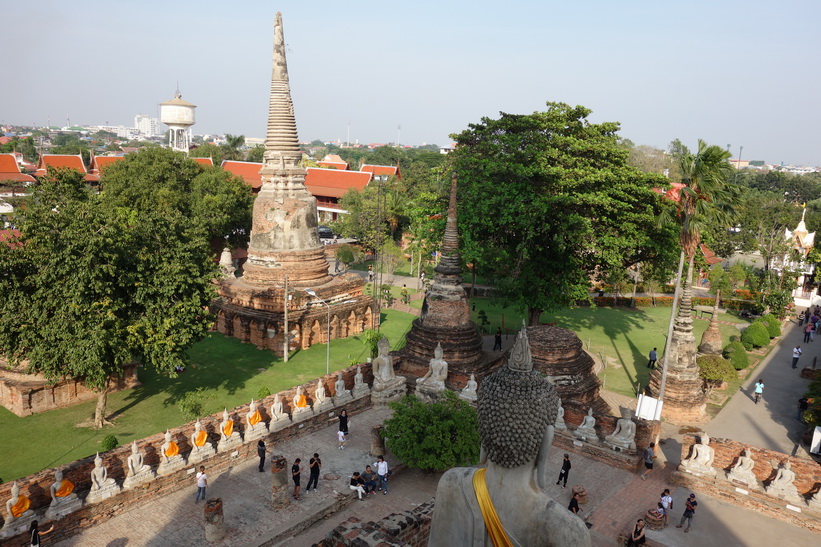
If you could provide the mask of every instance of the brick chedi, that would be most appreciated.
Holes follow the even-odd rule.
[[[723,348],[723,341],[718,322],[718,306],[720,299],[720,290],[716,290],[716,297],[711,319],[707,330],[703,333],[700,345],[698,347],[698,353],[708,355],[721,355]]]
[[[663,400],[662,418],[673,423],[684,424],[703,420],[705,416],[706,398],[696,359],[697,351],[692,324],[692,302],[691,273],[689,271],[681,300],[681,306],[675,320],[673,334],[667,346],[669,353],[668,364],[665,379],[663,371],[664,367],[658,367],[652,371],[647,391],[650,396],[657,398],[661,395]]]
[[[462,267],[458,248],[459,242],[457,226],[456,195],[457,179],[453,174],[446,227],[439,261],[430,287],[425,296],[421,316],[414,321],[411,329],[406,336],[406,347],[399,352],[401,373],[417,377],[423,376],[438,344],[442,346],[444,359],[448,364],[448,376],[445,386],[451,389],[460,389],[465,386],[471,374],[475,374],[477,380],[489,372],[499,359],[491,359],[482,349],[483,341],[474,322],[470,319],[470,309],[466,292],[462,284]]]
[[[571,423],[580,422],[591,406],[596,414],[609,414],[609,406],[599,397],[600,383],[594,369],[594,359],[582,348],[582,342],[573,331],[561,327],[546,325],[527,327],[527,333],[533,358],[534,369],[544,374],[555,385],[565,411],[566,418]]]
[[[286,291],[293,296],[288,303],[288,330],[291,337],[290,348],[307,348],[314,343],[327,341],[328,313],[320,299],[331,305],[330,338],[337,338],[356,334],[371,326],[373,320],[371,299],[363,295],[364,282],[356,274],[329,275],[327,259],[317,231],[317,202],[305,186],[306,171],[302,166],[288,76],[281,13],[276,15],[271,89],[263,165],[261,171],[262,187],[254,202],[252,227],[247,260],[242,278],[227,275],[220,283],[219,297],[212,306],[218,317],[217,328],[220,332],[252,343],[258,347],[273,350],[281,355],[284,351]],[[313,290],[319,299],[308,295],[303,289]]]

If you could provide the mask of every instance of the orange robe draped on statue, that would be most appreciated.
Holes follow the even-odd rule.
[[[261,415],[260,413],[257,409],[255,412],[248,417],[248,420],[251,425],[254,426],[261,421]]]
[[[14,518],[19,518],[25,511],[29,509],[30,505],[30,500],[26,496],[20,495],[16,504],[11,507],[11,513]]]
[[[306,396],[303,394],[298,397],[297,397],[295,401],[295,405],[299,408],[304,408],[308,405],[307,404]]]
[[[170,458],[175,456],[179,453],[179,449],[177,444],[175,442],[171,441],[168,446],[164,453],[166,457]]]
[[[233,432],[233,423],[232,421],[228,421],[223,429],[223,434],[227,437],[231,437],[231,436]]]
[[[55,492],[55,497],[65,497],[73,492],[74,486],[70,481],[64,479],[61,484],[59,488]]]
[[[194,442],[197,447],[201,447],[205,445],[207,438],[207,432],[205,431],[200,431],[197,435]]]

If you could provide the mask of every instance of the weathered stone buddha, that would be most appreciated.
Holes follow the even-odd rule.
[[[263,420],[261,415],[254,400],[252,399],[245,417],[245,429],[244,442],[250,442],[258,439],[264,436],[268,433],[268,428]]]
[[[74,492],[74,484],[63,478],[63,474],[60,468],[55,471],[55,481],[50,488],[51,503],[45,514],[46,519],[57,519],[78,509],[82,506],[82,502]]]
[[[157,472],[160,475],[171,473],[180,469],[186,465],[186,459],[181,455],[178,444],[172,440],[172,435],[168,429],[165,434],[163,443],[160,450],[160,463]]]
[[[189,464],[200,462],[215,454],[216,451],[212,444],[208,441],[208,433],[202,428],[202,424],[198,418],[195,423],[195,428],[191,438],[191,443],[192,449],[189,455]]]
[[[431,401],[436,400],[446,389],[445,384],[448,374],[448,364],[443,358],[443,350],[439,342],[434,351],[434,358],[430,360],[429,368],[425,375],[420,378],[416,379],[416,394],[420,399]]]
[[[314,398],[315,402],[314,407],[314,411],[317,413],[326,412],[334,407],[333,400],[328,395],[322,379],[321,378],[317,380],[317,386],[314,393]]]
[[[714,456],[714,449],[709,446],[709,438],[706,434],[701,437],[701,443],[693,444],[691,456],[680,463],[680,470],[696,475],[704,475],[712,477],[717,476],[717,470],[712,467]]]
[[[589,408],[587,413],[582,422],[573,432],[574,436],[581,440],[589,442],[598,442],[598,437],[595,429],[596,421],[593,415],[593,409]]]
[[[242,439],[239,433],[234,430],[234,423],[226,409],[224,409],[223,415],[223,419],[219,427],[220,439],[217,446],[218,452],[223,453],[235,449],[242,444]]]
[[[127,460],[127,474],[123,484],[123,488],[127,489],[138,485],[148,481],[154,479],[156,475],[149,465],[145,465],[143,456],[139,451],[136,441],[132,441],[131,454]]]
[[[283,404],[279,395],[280,394],[276,394],[271,409],[271,421],[269,425],[269,431],[272,432],[277,431],[285,427],[291,423],[291,418],[284,410]]]
[[[794,502],[799,503],[803,501],[803,499],[798,492],[796,487],[793,483],[796,478],[795,474],[791,469],[791,464],[787,459],[778,470],[776,476],[765,489],[766,494]]]
[[[459,394],[459,397],[469,402],[476,402],[478,397],[477,392],[478,385],[475,379],[475,375],[472,373],[466,385]]]
[[[625,415],[617,421],[616,428],[611,434],[605,436],[605,443],[617,450],[636,450],[635,440],[636,428],[635,423]]]
[[[119,493],[121,489],[114,479],[108,476],[107,469],[103,464],[102,459],[98,452],[94,461],[94,467],[90,474],[91,482],[91,488],[86,500],[87,503],[94,503],[103,500]]]
[[[25,513],[29,512],[30,502],[29,498],[19,493],[19,487],[15,481],[12,485],[11,492],[11,498],[5,503],[6,511],[5,524],[7,525],[19,518],[23,517]]]
[[[755,461],[750,456],[749,449],[745,449],[734,465],[727,474],[727,479],[730,481],[740,483],[754,488],[758,487],[758,481],[754,474],[753,469],[755,465]]]
[[[387,338],[383,338],[377,343],[378,351],[378,356],[373,361],[372,365],[374,380],[371,393],[372,400],[378,406],[382,404],[400,399],[406,392],[406,379],[395,375],[393,359],[389,354],[390,348],[390,343]]]
[[[364,396],[370,395],[371,391],[370,387],[364,381],[361,366],[357,365],[357,372],[354,378],[354,385],[352,395],[354,399],[358,399]]]
[[[337,379],[334,385],[334,395],[333,397],[335,406],[341,406],[354,400],[350,390],[346,389],[345,382],[341,370],[338,374]]]
[[[315,415],[315,412],[307,401],[307,397],[304,395],[302,386],[298,386],[292,402],[292,420],[295,422],[301,421]]]
[[[592,543],[584,522],[546,494],[548,455],[553,436],[553,426],[559,402],[554,386],[533,368],[526,333],[521,331],[506,366],[485,377],[478,391],[478,419],[481,444],[480,465],[487,464],[484,468],[453,468],[444,474],[438,485],[429,543],[430,547],[454,546],[479,547],[505,544],[498,537],[506,538],[512,546],[533,547],[551,546],[564,547],[588,546]]]
[[[564,414],[565,412],[560,398],[556,421],[554,428],[557,431],[565,431],[567,428],[566,424],[564,420]]]

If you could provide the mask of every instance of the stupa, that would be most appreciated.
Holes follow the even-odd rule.
[[[370,327],[373,321],[372,300],[363,294],[364,282],[357,274],[328,275],[328,262],[317,232],[317,200],[309,193],[305,185],[306,170],[302,166],[288,75],[281,13],[276,13],[271,90],[263,165],[260,171],[262,187],[254,202],[252,226],[247,260],[241,278],[229,271],[220,282],[219,297],[211,306],[217,317],[217,331],[274,352],[284,354],[286,323],[289,336],[289,349],[306,348],[330,338],[348,337]]]
[[[398,353],[401,360],[400,373],[421,378],[427,371],[437,345],[441,344],[444,359],[448,364],[448,377],[445,385],[450,389],[462,389],[473,373],[479,382],[502,358],[492,359],[482,350],[482,338],[470,316],[470,309],[467,296],[462,283],[462,267],[458,248],[459,240],[457,225],[457,176],[453,174],[447,220],[440,257],[430,289],[426,293],[420,317],[413,321],[412,327],[406,336],[406,347]]]

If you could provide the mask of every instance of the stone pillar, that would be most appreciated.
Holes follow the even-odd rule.
[[[370,455],[376,457],[385,454],[385,447],[384,440],[381,435],[383,429],[382,425],[372,427],[371,436],[371,440]]]
[[[288,466],[287,461],[282,455],[274,455],[271,459],[272,487],[272,491],[271,506],[273,510],[278,510],[286,507],[290,504],[288,473]]]
[[[219,542],[223,540],[225,536],[223,509],[223,504],[221,498],[212,498],[207,500],[204,506],[205,530],[205,537],[208,542]]]

